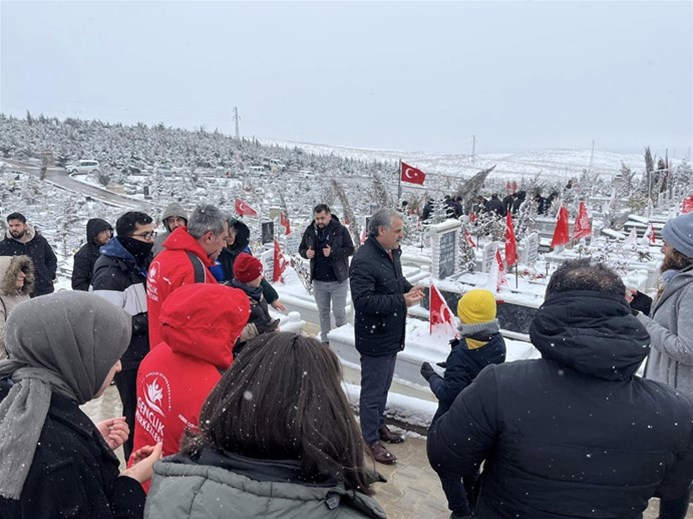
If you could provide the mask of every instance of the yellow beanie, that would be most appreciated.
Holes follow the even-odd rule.
[[[489,290],[478,289],[474,289],[465,293],[460,299],[457,306],[457,313],[459,318],[463,324],[473,324],[493,321],[496,317],[496,303],[494,295]]]

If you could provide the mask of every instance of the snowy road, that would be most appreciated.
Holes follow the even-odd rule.
[[[146,202],[134,199],[124,196],[75,180],[68,175],[64,168],[54,168],[48,168],[46,179],[57,186],[67,190],[80,193],[108,204],[130,209],[142,209],[151,205]],[[39,176],[40,172],[40,167],[26,162],[22,162],[10,159],[3,159],[3,161],[11,165],[13,169],[34,175]]]

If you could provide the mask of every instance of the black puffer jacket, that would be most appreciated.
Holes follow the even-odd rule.
[[[393,249],[394,262],[375,238],[369,237],[355,254],[350,267],[350,286],[355,312],[355,319],[354,323],[356,348],[361,354],[374,356],[389,355],[403,350],[405,342],[405,329],[407,310],[403,294],[409,291],[413,286],[403,277],[400,260],[401,249]]]
[[[348,258],[353,255],[355,250],[352,238],[347,228],[341,224],[337,216],[332,215],[330,224],[322,231],[321,241],[330,246],[332,250],[330,256],[326,259],[331,266],[337,279],[340,283],[346,280],[349,276],[349,267]],[[307,251],[311,246],[318,253],[323,253],[319,250],[315,221],[313,220],[304,233],[299,248],[299,253],[303,258],[307,258]],[[310,270],[311,280],[315,278],[316,258],[310,259]]]
[[[501,518],[555,519],[574,518],[641,518],[652,495],[673,499],[681,495],[693,479],[693,403],[670,387],[633,376],[648,352],[649,335],[631,313],[624,297],[588,291],[574,291],[550,296],[537,312],[530,331],[532,341],[544,358],[489,366],[457,398],[450,409],[429,431],[428,456],[434,470],[447,475],[472,475],[485,459],[476,516],[487,519]]]
[[[114,230],[106,220],[96,218],[88,220],[86,228],[86,242],[78,251],[74,256],[73,269],[71,279],[71,285],[73,290],[77,290],[88,291],[92,278],[94,265],[99,256],[100,245],[94,242],[96,237],[100,232],[107,230]]]
[[[70,517],[76,519],[137,519],[143,516],[145,497],[142,487],[136,480],[126,476],[120,476],[118,459],[104,442],[91,419],[81,411],[77,403],[53,391],[48,413],[41,432],[32,463],[19,500],[11,500],[0,497],[0,517],[4,519],[54,519]],[[5,379],[0,382],[0,402],[7,396],[12,385]]]
[[[138,266],[133,256],[127,251],[116,236],[109,243],[101,248],[101,254],[95,265],[92,283],[94,293],[109,300],[132,315],[132,335],[131,342],[126,352],[121,359],[123,370],[134,370],[138,369],[140,362],[149,351],[148,324],[148,316],[146,305],[146,297],[141,301],[139,306],[141,311],[137,313],[130,309],[136,306],[132,304],[142,297],[146,276],[146,267]]]

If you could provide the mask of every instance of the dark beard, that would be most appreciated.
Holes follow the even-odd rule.
[[[11,236],[15,239],[18,240],[22,238],[25,234],[25,231],[20,232],[22,233],[17,234],[13,232],[10,232]]]
[[[664,272],[668,270],[675,270],[680,271],[689,266],[693,265],[693,258],[689,258],[674,249],[670,253],[665,256],[663,262],[660,268],[660,272]]]

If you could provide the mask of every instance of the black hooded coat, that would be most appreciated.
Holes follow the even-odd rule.
[[[113,230],[112,226],[106,221],[102,219],[96,218],[88,220],[86,228],[86,242],[78,251],[74,256],[73,271],[72,270],[71,285],[73,290],[77,290],[88,291],[91,284],[95,262],[98,258],[101,245],[95,243],[95,239],[98,234],[105,230]]]
[[[683,494],[693,477],[693,402],[666,385],[639,378],[634,374],[649,351],[649,335],[632,314],[624,298],[591,291],[575,291],[550,295],[538,311],[530,329],[530,338],[544,358],[489,366],[459,395],[448,412],[431,427],[428,438],[428,454],[432,467],[441,474],[454,477],[474,474],[485,460],[476,515],[487,519],[498,518],[561,519],[573,517],[640,519],[653,495],[672,500]]]

